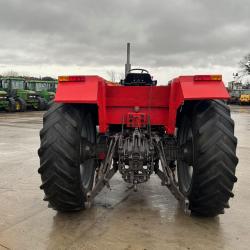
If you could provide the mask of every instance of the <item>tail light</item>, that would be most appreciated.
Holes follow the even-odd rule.
[[[194,81],[222,81],[222,75],[195,75],[194,77]]]
[[[59,76],[58,79],[59,82],[85,82],[85,76]]]

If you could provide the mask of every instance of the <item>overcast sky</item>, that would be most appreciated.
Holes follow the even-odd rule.
[[[124,1],[116,0],[75,0],[71,1],[61,0],[0,0],[0,74],[10,70],[37,76],[51,75],[56,76],[64,74],[97,74],[106,77],[109,70],[113,70],[119,74],[124,71],[124,67],[126,52],[126,42],[130,41],[132,50],[132,65],[150,69],[155,78],[164,83],[177,75],[201,73],[222,73],[225,81],[232,80],[232,73],[237,72],[239,60],[246,54],[250,52],[250,0],[170,0],[166,1],[128,0]]]

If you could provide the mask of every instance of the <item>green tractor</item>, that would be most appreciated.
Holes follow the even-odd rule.
[[[8,96],[7,92],[5,91],[2,83],[2,79],[0,79],[0,110],[4,110],[10,112],[14,112],[16,110],[15,106],[15,102],[14,98]]]
[[[38,110],[45,110],[46,108],[46,103],[44,99],[36,94],[36,92],[31,90],[27,90],[25,87],[25,79],[21,77],[3,77],[2,80],[3,89],[7,92],[9,96],[15,100],[15,107],[16,111],[24,111],[28,108],[32,108]]]
[[[55,87],[57,83],[57,81],[53,81],[35,80],[27,80],[26,83],[26,89],[28,90],[35,91],[38,96],[39,96],[45,100],[45,104],[46,108],[48,108],[50,104],[51,102],[52,104],[55,94]]]

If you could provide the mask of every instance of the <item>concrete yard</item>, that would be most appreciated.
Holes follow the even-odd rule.
[[[84,249],[131,250],[138,249],[142,250],[173,249],[250,249],[250,106],[232,106],[232,115],[235,121],[238,140],[238,148],[237,153],[239,160],[237,171],[238,181],[234,187],[235,198],[230,200],[231,208],[226,210],[226,214],[213,218],[200,218],[184,215],[176,201],[166,187],[162,187],[158,178],[153,176],[149,182],[138,187],[138,192],[134,192],[123,182],[118,174],[114,178],[111,183],[112,191],[103,191],[95,200],[94,206],[82,212],[62,214],[46,207],[47,203],[43,201],[43,193],[39,188],[41,181],[38,173],[39,159],[37,153],[39,145],[39,131],[42,125],[42,112],[12,113],[0,113],[0,249]]]

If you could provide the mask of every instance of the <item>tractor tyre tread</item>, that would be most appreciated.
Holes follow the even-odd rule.
[[[46,104],[46,100],[43,98],[39,96],[37,97],[38,103],[38,110],[42,111],[45,110],[46,110],[47,105]]]
[[[80,138],[79,133],[79,125],[82,121],[81,110],[75,106],[70,104],[60,104],[54,103],[48,111],[44,114],[43,121],[44,125],[40,133],[41,145],[38,151],[40,159],[40,167],[38,171],[40,173],[42,181],[41,189],[45,192],[45,200],[49,202],[49,206],[58,211],[74,211],[84,209],[84,205],[86,200],[86,193],[81,185],[81,179],[79,171],[79,159],[78,155],[80,151],[78,147]]]
[[[226,104],[218,100],[214,100],[210,101],[202,101],[197,104],[193,111],[193,120],[195,133],[196,147],[195,153],[196,157],[195,161],[198,168],[194,177],[193,178],[192,189],[189,196],[190,204],[190,208],[193,213],[204,216],[215,216],[224,212],[224,208],[228,208],[228,201],[233,195],[232,191],[234,184],[237,180],[235,172],[238,161],[236,154],[237,139],[234,135],[234,123],[230,116],[230,109]]]
[[[13,97],[9,97],[11,98],[8,98],[9,104],[8,108],[8,112],[15,112],[16,110],[16,103],[14,98]]]

